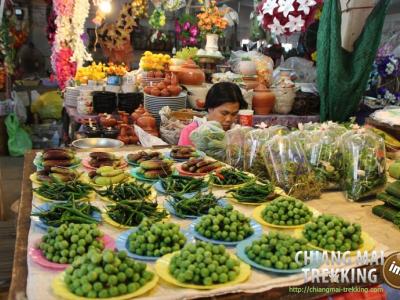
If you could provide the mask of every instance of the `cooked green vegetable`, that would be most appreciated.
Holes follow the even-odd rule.
[[[229,194],[238,201],[241,202],[258,203],[262,203],[272,199],[275,195],[274,190],[275,188],[273,184],[268,181],[264,183],[256,183],[252,182],[248,183],[243,186],[233,189],[227,191],[232,194]]]
[[[90,225],[88,224],[64,224],[57,228],[50,227],[47,234],[43,236],[42,241],[39,246],[47,260],[57,263],[63,264],[72,263],[76,257],[85,254],[92,248],[102,251],[104,247],[103,242],[97,239],[103,236],[102,232],[97,227],[95,224]]]
[[[400,181],[396,181],[391,183],[386,187],[385,191],[389,194],[395,197],[400,198]]]
[[[198,192],[207,187],[207,183],[202,179],[198,179],[187,176],[173,175],[171,176],[160,180],[162,186],[165,190],[167,194],[182,194],[189,193]]]
[[[228,205],[224,207],[218,206],[209,210],[208,214],[201,217],[199,222],[196,224],[195,229],[199,234],[207,238],[222,241],[232,242],[241,241],[250,236],[254,233],[254,229],[251,226],[250,219],[240,212],[236,210],[234,210],[232,205]]]
[[[54,227],[58,227],[63,224],[69,223],[84,224],[89,224],[98,223],[99,221],[93,218],[92,215],[95,212],[100,212],[98,208],[87,203],[81,202],[76,204],[74,200],[73,201],[60,204],[52,204],[48,210],[40,210],[36,213],[32,213],[32,216],[38,216],[41,221],[46,225]]]
[[[307,244],[307,240],[303,238],[300,239],[294,238],[289,235],[272,231],[267,235],[263,235],[258,239],[252,242],[253,243],[245,248],[245,252],[249,259],[264,267],[288,270],[289,269],[298,269],[304,266],[304,263],[298,264],[295,259],[297,252],[302,252],[299,256],[299,262],[304,260],[303,252],[310,250]]]
[[[387,205],[377,205],[372,208],[372,211],[375,215],[390,221],[400,228],[400,211],[396,210],[396,209],[391,207]]]
[[[387,205],[395,207],[399,209],[400,209],[400,199],[391,195],[387,193],[380,193],[378,194],[377,195],[377,199],[384,201]]]
[[[132,227],[137,226],[142,222],[144,218],[148,218],[153,222],[158,222],[165,218],[169,214],[163,209],[158,209],[158,202],[150,202],[146,200],[121,200],[113,205],[109,205],[106,212],[111,219],[118,223],[123,225]]]
[[[210,183],[220,185],[236,185],[245,183],[250,181],[254,181],[254,179],[250,176],[244,172],[237,170],[233,168],[224,168],[219,170],[218,170],[211,174],[210,175],[210,180],[209,178]]]
[[[113,186],[109,186],[106,190],[102,191],[97,191],[98,194],[109,199],[117,202],[124,200],[140,200],[150,196],[152,187],[149,185],[138,183],[121,183]]]
[[[106,250],[101,253],[92,248],[87,254],[80,257],[74,261],[71,267],[67,268],[65,272],[64,281],[69,291],[75,295],[86,298],[107,298],[121,296],[125,296],[129,293],[134,293],[153,279],[154,273],[149,271],[145,263],[138,262],[127,256],[126,251],[115,252],[111,250]]]
[[[230,255],[223,245],[213,245],[209,243],[199,241],[194,244],[188,244],[179,252],[172,257],[169,267],[169,273],[180,282],[209,286],[214,284],[225,283],[233,280],[240,274],[240,262],[232,257]]]
[[[291,197],[285,196],[280,196],[265,207],[265,209],[261,212],[262,218],[266,221],[271,224],[278,225],[288,225],[286,226],[301,225],[307,223],[311,218],[313,214],[307,206],[301,201],[297,199]]]
[[[349,222],[340,217],[329,215],[322,215],[316,218],[313,218],[312,222],[305,225],[303,232],[304,236],[311,244],[330,251],[339,251],[343,252],[348,251],[354,251],[360,249],[364,241],[361,236],[361,226],[358,224]]]
[[[39,195],[54,201],[67,201],[80,200],[84,198],[88,197],[89,193],[93,190],[91,186],[85,183],[78,181],[74,181],[70,182],[57,182],[49,183],[45,182],[39,187],[32,190]]]
[[[159,257],[172,252],[180,250],[186,243],[186,237],[180,230],[179,225],[172,223],[153,223],[150,221],[145,219],[139,226],[137,231],[134,232],[129,235],[127,243],[127,247],[131,253],[144,256]]]
[[[220,199],[215,197],[212,193],[204,194],[200,192],[195,195],[191,197],[186,197],[182,195],[178,194],[171,199],[166,200],[174,209],[177,216],[184,218],[186,216],[198,216],[203,215],[208,213],[210,209],[216,207]]]

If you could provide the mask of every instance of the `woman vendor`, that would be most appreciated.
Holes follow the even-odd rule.
[[[234,122],[236,121],[239,110],[247,108],[247,104],[244,99],[241,91],[238,85],[228,82],[221,82],[213,85],[206,95],[205,107],[208,112],[207,121],[215,121],[219,122],[225,131],[229,130]],[[200,124],[196,121],[194,121],[183,129],[180,135],[179,145],[194,145],[190,139],[190,135],[192,131],[199,127]]]

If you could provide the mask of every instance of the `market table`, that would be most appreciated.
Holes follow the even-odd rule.
[[[55,273],[48,272],[44,273],[42,269],[27,258],[28,241],[34,236],[36,240],[39,234],[35,225],[31,227],[30,214],[32,206],[32,185],[28,177],[35,171],[32,162],[35,156],[35,151],[30,151],[25,156],[22,186],[22,192],[17,225],[17,234],[11,285],[9,293],[9,299],[24,299],[28,293],[29,299],[57,299],[51,294],[50,283]],[[330,293],[289,293],[288,286],[294,286],[305,287],[309,286],[328,287],[354,286],[354,284],[304,284],[303,274],[285,277],[263,273],[252,269],[252,274],[248,281],[229,289],[214,290],[210,292],[204,291],[189,290],[173,287],[161,281],[153,291],[145,295],[150,299],[171,299],[218,296],[218,299],[302,299],[315,299]],[[341,192],[324,193],[321,198],[306,202],[308,205],[322,212],[336,214],[362,225],[363,230],[370,234],[377,241],[377,250],[385,250],[386,257],[392,252],[400,250],[400,233],[392,224],[374,216],[370,208],[380,202],[376,200],[360,203],[347,202]],[[108,234],[112,234],[114,238],[120,231],[106,225],[101,228]],[[246,207],[242,205],[234,205],[250,217],[253,207]],[[137,147],[129,147],[119,150],[124,152],[137,150]],[[84,151],[79,151],[79,156],[84,156]],[[178,222],[187,225],[189,221]],[[378,268],[378,276],[381,273]],[[31,276],[30,281],[27,276]],[[381,275],[379,281],[382,282]]]

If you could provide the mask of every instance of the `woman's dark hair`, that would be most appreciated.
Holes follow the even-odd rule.
[[[205,102],[205,106],[206,110],[220,106],[226,103],[239,103],[240,109],[245,109],[249,106],[245,101],[241,91],[238,85],[233,83],[227,82],[221,82],[213,85],[207,94]]]

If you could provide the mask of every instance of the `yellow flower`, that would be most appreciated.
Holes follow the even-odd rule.
[[[314,51],[311,55],[311,59],[315,62],[317,61],[317,51]]]

